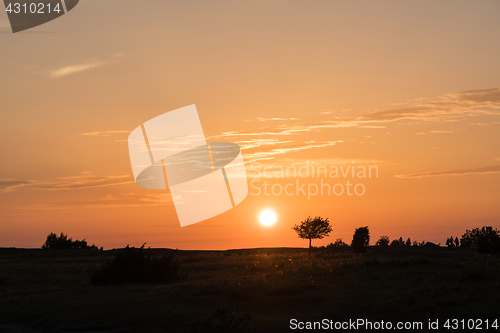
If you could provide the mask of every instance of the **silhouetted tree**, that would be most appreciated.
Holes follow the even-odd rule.
[[[408,238],[405,244],[405,246],[411,246],[411,242],[410,238]]]
[[[353,248],[355,252],[359,253],[366,252],[366,250],[365,246],[369,245],[369,242],[370,238],[368,226],[364,227],[362,227],[355,229],[352,242],[351,245]]]
[[[377,241],[375,245],[380,246],[388,246],[390,241],[388,236],[381,236]]]
[[[394,239],[390,244],[391,247],[399,247],[399,241],[396,239]]]
[[[333,230],[328,220],[328,218],[324,219],[320,217],[311,218],[310,216],[299,224],[300,225],[295,225],[292,229],[296,231],[299,237],[305,239],[309,239],[309,254],[311,250],[311,245],[312,239],[322,239],[329,234]]]
[[[500,231],[490,226],[484,226],[481,228],[476,228],[472,230],[467,230],[462,236],[460,242],[461,246],[466,247],[476,247],[478,252],[483,253],[495,253],[500,252]]]
[[[58,236],[54,233],[50,233],[47,237],[45,242],[42,246],[42,249],[97,249],[96,245],[88,246],[88,245],[85,239],[81,240],[77,240],[73,241],[71,237],[68,240],[68,236],[61,232],[61,236]]]
[[[455,237],[455,247],[457,247],[457,249],[460,245],[458,238],[459,237]]]

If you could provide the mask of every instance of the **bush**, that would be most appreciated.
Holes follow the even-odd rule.
[[[394,239],[390,244],[391,247],[399,247],[399,241],[396,239]]]
[[[342,238],[339,238],[333,243],[328,244],[326,247],[327,250],[331,250],[335,251],[345,249],[349,246],[348,244],[344,242]]]
[[[370,239],[368,226],[364,227],[362,227],[355,229],[352,242],[351,245],[356,253],[359,253],[366,252],[366,250],[365,246],[369,245],[369,241]]]
[[[91,276],[91,284],[96,285],[112,285],[135,284],[165,284],[186,279],[186,274],[182,272],[181,266],[173,253],[168,254],[162,257],[152,254],[150,249],[144,249],[145,244],[139,248],[130,247],[127,245],[115,258],[93,272]]]
[[[93,249],[97,250],[98,248],[94,244],[91,246],[88,245],[85,239],[81,240],[77,240],[73,241],[71,237],[68,240],[68,236],[61,232],[61,236],[58,236],[54,233],[50,233],[47,237],[45,242],[42,246],[42,249]]]
[[[381,236],[377,241],[375,245],[379,246],[384,247],[389,245],[389,237],[387,236]]]
[[[472,230],[467,230],[462,236],[460,242],[461,246],[466,247],[473,248],[475,247],[479,253],[496,253],[500,252],[500,231],[490,226],[484,226],[481,228],[476,228]]]

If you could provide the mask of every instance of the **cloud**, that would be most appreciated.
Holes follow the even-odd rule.
[[[142,193],[122,193],[118,194],[111,194],[106,196],[102,201],[111,201],[115,202],[120,201],[135,201],[151,203],[166,204],[173,204],[173,199],[171,193],[150,193],[146,194]]]
[[[280,141],[276,139],[255,139],[253,140],[239,141],[235,142],[241,147],[239,148],[246,150],[263,146],[271,146],[288,144],[294,142],[290,140],[286,140]]]
[[[460,101],[472,102],[472,103],[484,105],[493,107],[498,108],[500,105],[500,88],[491,88],[489,89],[475,90],[471,90],[459,92],[454,94],[449,95],[453,97]]]
[[[130,193],[110,194],[99,200],[95,200],[84,202],[77,202],[79,203],[69,202],[51,203],[23,205],[12,208],[17,211],[22,211],[22,213],[14,213],[8,215],[19,215],[48,214],[58,212],[67,212],[76,211],[84,209],[126,208],[137,207],[147,207],[173,205],[173,200],[171,194],[163,192],[164,193],[141,194],[143,193]]]
[[[464,129],[460,129],[458,130],[435,130],[427,132],[422,132],[414,133],[418,135],[435,134],[450,134],[455,133],[460,130],[462,130]]]
[[[473,174],[487,174],[500,173],[500,166],[491,166],[487,167],[472,169],[454,170],[450,171],[434,172],[418,173],[402,175],[395,175],[395,177],[400,178],[421,178],[425,177],[448,176],[459,176]]]
[[[245,122],[260,121],[258,122],[273,121],[287,121],[300,120],[300,118],[278,118],[280,117],[270,118],[259,117],[255,119],[251,119],[245,120]]]
[[[315,131],[320,131],[321,129],[336,128],[358,127],[359,128],[385,128],[384,126],[376,125],[371,125],[372,121],[360,120],[336,120],[332,121],[325,121],[316,123],[292,125],[284,125],[276,127],[266,127],[260,128],[254,131],[239,131],[225,132],[220,135],[209,137],[208,139],[232,138],[236,137],[271,136],[284,136],[297,135],[301,133]]]
[[[81,135],[88,136],[111,136],[117,134],[130,133],[130,131],[124,130],[115,130],[113,131],[99,131],[93,132],[81,133]]]
[[[104,176],[95,176],[88,172],[84,172],[76,176],[55,178],[55,179],[47,181],[40,181],[34,184],[34,189],[41,190],[61,190],[82,189],[120,185],[134,183],[133,177],[130,175]]]
[[[62,78],[63,77],[81,72],[88,70],[97,68],[102,66],[105,64],[102,62],[90,62],[92,63],[87,63],[76,65],[62,67],[58,69],[54,70],[50,72],[50,77],[54,79]]]
[[[490,88],[492,89],[472,90],[448,94],[434,99],[422,99],[391,109],[373,112],[356,118],[362,120],[380,121],[382,122],[393,121],[401,119],[415,119],[431,121],[441,120],[459,116],[466,116],[483,114],[500,115],[496,109],[500,109],[500,88]]]
[[[318,142],[314,141],[304,142],[304,144],[296,145],[286,145],[282,147],[272,149],[268,151],[263,152],[263,151],[252,153],[245,153],[245,160],[248,164],[260,160],[268,160],[272,159],[277,155],[285,154],[286,153],[304,150],[316,148],[321,148],[335,145],[338,143],[344,142],[340,140],[338,141],[332,141]]]
[[[90,172],[83,172],[76,176],[55,178],[51,180],[16,180],[10,179],[4,180],[0,180],[0,193],[10,191],[16,188],[25,187],[29,187],[36,190],[62,190],[83,189],[101,187],[120,185],[134,183],[133,177],[130,175],[104,176],[95,176]]]
[[[0,180],[0,193],[8,192],[11,191],[16,188],[30,185],[34,183],[34,181],[30,180],[23,180],[7,179],[5,180]]]

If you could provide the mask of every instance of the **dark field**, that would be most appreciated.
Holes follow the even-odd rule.
[[[290,319],[295,318],[301,321],[314,321],[326,318],[338,321],[361,318],[372,320],[396,321],[422,321],[426,324],[428,319],[469,318],[495,319],[499,317],[500,303],[500,257],[492,255],[479,255],[474,252],[457,249],[415,247],[382,249],[370,247],[367,253],[313,251],[310,258],[306,249],[262,249],[219,251],[176,251],[177,258],[182,264],[182,270],[188,274],[185,281],[165,285],[93,286],[89,282],[92,271],[114,256],[116,251],[0,249],[0,332],[246,332],[276,332],[289,331]],[[153,250],[163,255],[173,250]]]

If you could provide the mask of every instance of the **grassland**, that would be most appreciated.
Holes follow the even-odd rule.
[[[340,321],[360,318],[389,321],[411,321],[454,318],[500,318],[500,257],[491,255],[479,255],[470,250],[416,247],[381,249],[371,246],[366,253],[314,251],[309,257],[307,250],[285,248],[218,251],[175,251],[188,277],[185,281],[164,285],[92,286],[89,282],[92,271],[116,255],[116,251],[0,249],[0,324],[5,332],[15,329],[37,332],[207,332],[213,331],[228,332],[287,332],[292,317],[304,322],[327,318]],[[159,249],[154,251],[163,254],[173,250]]]

